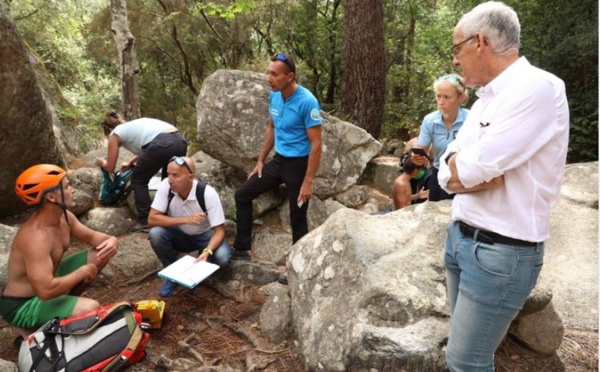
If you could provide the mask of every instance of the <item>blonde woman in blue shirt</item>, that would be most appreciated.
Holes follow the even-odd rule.
[[[428,184],[430,201],[438,201],[451,198],[452,197],[439,186],[437,175],[439,169],[440,157],[445,152],[447,145],[455,139],[458,132],[467,116],[469,111],[462,106],[468,101],[468,92],[463,82],[463,78],[455,74],[444,75],[435,80],[433,87],[435,94],[438,110],[431,113],[426,116],[423,121],[418,139],[418,145],[429,153],[433,146],[434,155],[432,168],[430,168],[431,175]],[[412,152],[411,157],[416,164],[423,164],[427,161],[426,157],[413,153]]]

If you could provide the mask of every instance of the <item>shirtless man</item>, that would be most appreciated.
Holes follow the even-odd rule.
[[[8,262],[8,279],[0,297],[0,313],[5,320],[17,328],[23,338],[37,328],[55,317],[63,318],[99,309],[100,305],[97,301],[79,296],[108,262],[117,253],[118,245],[117,238],[92,230],[84,225],[67,209],[72,203],[75,189],[69,184],[65,170],[55,165],[41,164],[30,167],[17,178],[15,190],[20,199],[31,206],[37,205],[37,209],[19,229],[13,240]],[[92,247],[64,257],[69,246],[71,237]]]
[[[420,173],[425,171],[423,168],[413,163],[412,159],[409,158],[405,160],[403,167],[403,173],[394,180],[392,195],[395,209],[397,210],[411,205],[414,200],[423,199],[427,199],[429,195],[429,190],[419,189],[416,194],[412,194],[411,179],[424,176]]]

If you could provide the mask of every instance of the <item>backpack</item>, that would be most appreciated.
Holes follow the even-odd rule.
[[[203,182],[197,178],[196,178],[198,182],[196,190],[196,197],[200,207],[205,214],[206,214],[206,207],[205,203],[204,194],[206,186],[206,183]],[[168,199],[168,203],[164,214],[168,214],[168,210],[171,202],[175,194],[169,188]]]
[[[95,372],[100,371],[116,371],[125,366],[134,364],[146,356],[145,347],[150,335],[139,328],[142,318],[140,314],[134,310],[130,302],[119,302],[112,305],[105,306],[98,310],[60,320],[56,318],[49,321],[32,334],[25,338],[21,344],[18,365],[19,371],[39,372],[54,371],[68,372],[75,371]]]
[[[123,171],[109,172],[102,168],[101,169],[103,177],[101,190],[99,196],[100,203],[104,206],[113,206],[126,199],[132,189],[131,184],[131,178],[133,170],[132,167]]]

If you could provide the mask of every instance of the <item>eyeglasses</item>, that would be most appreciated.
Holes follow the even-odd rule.
[[[449,81],[450,82],[459,84],[461,87],[465,88],[465,86],[461,79],[457,76],[453,75],[445,75],[438,77],[435,82]]]
[[[177,156],[173,156],[169,161],[169,163],[174,161],[177,165],[182,166],[183,166],[192,174],[194,173],[185,160],[181,157]]]
[[[295,66],[293,66],[287,56],[283,53],[278,53],[275,55],[275,59],[284,63],[289,68],[290,72],[294,73],[295,75]]]
[[[474,35],[469,38],[468,38],[457,44],[453,45],[452,50],[453,55],[456,59],[457,58],[462,48],[462,45],[468,42],[476,37],[476,35]]]

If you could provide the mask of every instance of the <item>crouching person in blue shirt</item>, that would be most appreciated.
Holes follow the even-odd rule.
[[[222,268],[229,264],[232,252],[229,244],[225,237],[224,214],[221,202],[218,194],[214,188],[199,181],[195,176],[195,165],[189,157],[172,157],[167,168],[168,177],[162,181],[157,190],[149,215],[149,223],[152,227],[149,234],[150,243],[154,251],[162,263],[166,267],[177,260],[177,252],[186,252],[199,251],[198,260],[205,260],[218,265]],[[176,289],[177,284],[167,279],[159,291],[160,297],[170,297]]]

